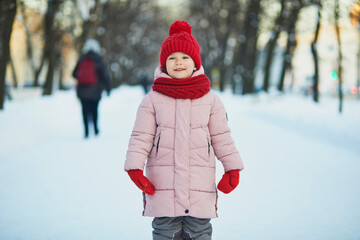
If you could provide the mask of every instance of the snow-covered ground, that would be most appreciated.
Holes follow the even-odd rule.
[[[123,170],[125,154],[137,107],[143,96],[141,88],[124,86],[113,91],[111,96],[100,103],[100,136],[84,140],[80,111],[80,105],[73,91],[59,92],[50,97],[38,97],[20,101],[6,102],[5,111],[0,112],[0,240],[114,240],[151,239],[151,218],[142,217],[142,195]],[[218,208],[219,218],[213,220],[213,239],[230,240],[260,240],[264,239],[289,240],[332,240],[359,240],[360,234],[360,101],[349,100],[345,102],[343,115],[337,114],[337,99],[322,99],[320,104],[314,104],[310,98],[287,95],[271,96],[263,95],[247,97],[235,96],[223,92],[221,96],[227,109],[233,137],[245,163],[245,169],[241,174],[239,187],[229,195],[219,193]],[[218,165],[218,181],[224,170]]]

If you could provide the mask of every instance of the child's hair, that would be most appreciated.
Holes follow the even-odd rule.
[[[200,69],[201,66],[200,47],[198,43],[192,34],[192,28],[186,21],[180,21],[176,20],[171,26],[169,30],[169,35],[164,41],[161,46],[160,61],[161,69],[165,71],[166,69],[166,63],[167,57],[171,54],[175,52],[182,52],[190,56],[193,60],[195,64],[196,69]]]

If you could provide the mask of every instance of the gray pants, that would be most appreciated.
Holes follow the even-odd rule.
[[[191,240],[211,240],[212,231],[212,227],[210,222],[211,218],[204,219],[200,218],[196,218],[188,216],[182,217],[155,217],[152,222],[153,232],[153,240],[170,240],[168,239],[176,240],[180,240],[184,239]]]

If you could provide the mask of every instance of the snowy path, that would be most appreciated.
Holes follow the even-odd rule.
[[[101,136],[83,140],[79,105],[73,92],[57,93],[54,97],[33,99],[25,102],[7,103],[5,112],[0,113],[0,240],[84,240],[151,239],[151,218],[141,217],[142,198],[140,193],[122,170],[128,140],[135,116],[136,109],[142,97],[141,88],[122,87],[101,102],[100,124]],[[213,220],[213,239],[229,240],[288,239],[360,239],[360,162],[359,111],[349,112],[340,117],[333,113],[337,109],[332,105],[315,106],[307,100],[292,97],[268,99],[241,98],[223,94],[222,98],[229,113],[229,121],[235,141],[243,157],[246,169],[242,172],[239,188],[229,195],[219,194],[219,218]],[[360,103],[356,102],[345,106],[359,109]],[[219,164],[217,173],[220,178],[223,172]]]

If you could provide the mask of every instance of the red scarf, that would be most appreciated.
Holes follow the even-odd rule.
[[[189,78],[183,79],[179,79],[167,78],[161,77],[156,79],[153,84],[152,89],[168,96],[178,99],[195,99],[201,97],[210,91],[211,82],[205,74],[202,74],[197,76]]]

